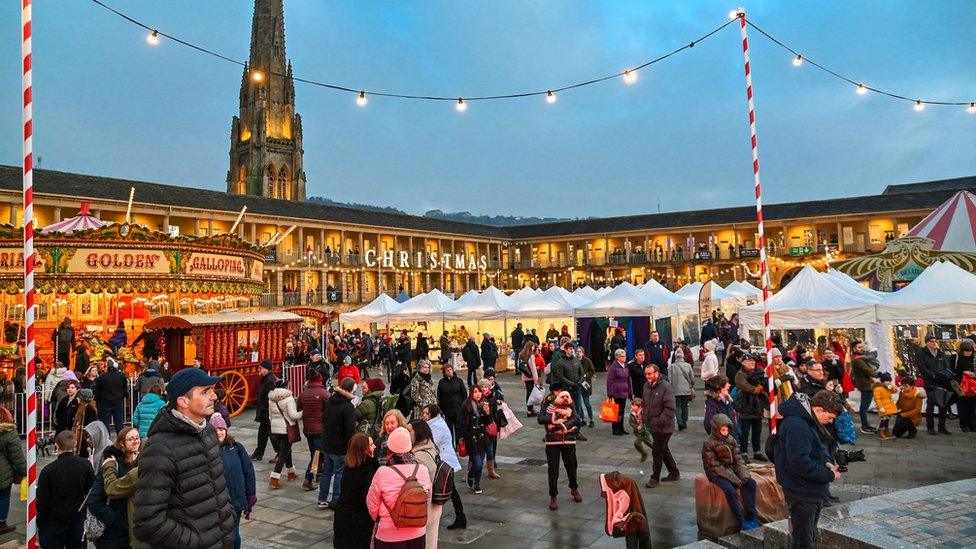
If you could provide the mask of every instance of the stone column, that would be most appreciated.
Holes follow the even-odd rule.
[[[53,211],[54,223],[58,223],[58,222],[62,221],[62,211],[60,207],[55,207]]]
[[[276,303],[279,305],[283,305],[284,301],[283,296],[283,271],[279,268],[275,273],[277,285],[275,289],[276,299]]]

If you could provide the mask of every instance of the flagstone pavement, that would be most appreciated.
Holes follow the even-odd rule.
[[[499,376],[509,403],[525,425],[515,436],[499,443],[498,462],[502,479],[483,481],[484,494],[476,496],[461,485],[468,522],[467,530],[448,531],[443,528],[453,520],[453,510],[448,503],[441,522],[440,547],[498,548],[508,545],[526,549],[538,547],[622,547],[624,541],[608,537],[604,532],[605,508],[599,489],[599,474],[616,470],[638,480],[647,507],[653,547],[675,547],[698,540],[694,501],[694,476],[701,472],[700,449],[705,436],[702,424],[703,395],[699,386],[698,398],[692,402],[689,428],[671,438],[671,447],[682,474],[681,480],[651,490],[642,487],[650,473],[650,462],[642,463],[632,444],[632,437],[611,437],[609,425],[596,421],[595,428],[583,430],[590,440],[578,443],[579,480],[584,501],[578,505],[570,499],[564,470],[560,479],[559,511],[548,510],[547,476],[541,426],[524,416],[524,390],[514,374],[504,372]],[[923,429],[915,440],[882,441],[862,434],[858,446],[865,449],[868,462],[850,464],[850,470],[831,490],[845,502],[906,489],[976,476],[976,434],[959,432],[955,421],[950,422],[951,436],[926,434]],[[268,476],[273,466],[266,461],[256,464],[258,483],[258,502],[249,520],[242,520],[241,531],[245,547],[262,549],[332,546],[333,511],[316,509],[316,492],[303,492],[300,481],[288,482],[283,490],[268,491]],[[255,446],[257,428],[251,410],[233,419],[232,434],[250,450]],[[18,533],[0,537],[0,543],[22,538],[24,530],[24,507],[14,489],[10,523],[18,527]],[[304,441],[295,446],[295,465],[302,470],[310,459]],[[598,388],[591,404],[598,412],[603,386],[602,373],[593,385]],[[53,458],[41,458],[42,467]]]

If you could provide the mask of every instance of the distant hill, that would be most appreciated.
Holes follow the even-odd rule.
[[[372,211],[388,213],[402,214],[407,215],[407,213],[397,208],[356,203],[345,203],[336,201],[323,197],[314,196],[307,199],[308,201],[321,204],[332,205],[351,208],[368,211]]]
[[[571,219],[563,218],[550,218],[528,217],[496,215],[492,216],[486,215],[475,215],[467,211],[457,212],[444,212],[441,210],[431,210],[424,213],[424,217],[479,224],[499,227],[527,225],[553,222],[568,221]]]

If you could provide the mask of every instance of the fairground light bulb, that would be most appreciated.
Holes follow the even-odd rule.
[[[551,91],[547,91],[546,101],[548,104],[552,104],[556,103],[557,99],[556,95]]]
[[[160,41],[159,38],[159,34],[157,30],[153,30],[150,34],[147,35],[146,40],[148,44],[153,45],[158,45]]]
[[[976,114],[976,102],[972,103],[970,103],[966,110],[967,110],[967,113],[972,114]]]
[[[918,100],[915,103],[914,110],[917,111],[923,111],[925,107],[924,103],[922,101]]]
[[[253,82],[259,83],[263,81],[264,80],[264,76],[262,71],[256,69],[251,71],[251,78]]]
[[[630,70],[625,70],[622,77],[625,84],[634,84],[637,80],[637,72]]]
[[[356,104],[361,107],[363,107],[367,105],[368,101],[366,97],[365,91],[361,91],[358,96],[356,100]]]
[[[857,94],[862,95],[866,94],[868,90],[866,86],[862,84],[858,84],[857,88],[856,89]]]
[[[455,106],[457,112],[464,113],[467,109],[467,105],[463,100],[463,98],[458,98],[457,102]]]
[[[798,67],[802,65],[803,61],[802,55],[797,54],[793,60],[792,62],[793,66]]]

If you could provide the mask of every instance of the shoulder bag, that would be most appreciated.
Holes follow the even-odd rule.
[[[288,440],[292,445],[301,441],[301,434],[298,425],[290,422],[286,414],[282,410],[278,401],[276,401],[275,404],[287,427],[287,432]]]

